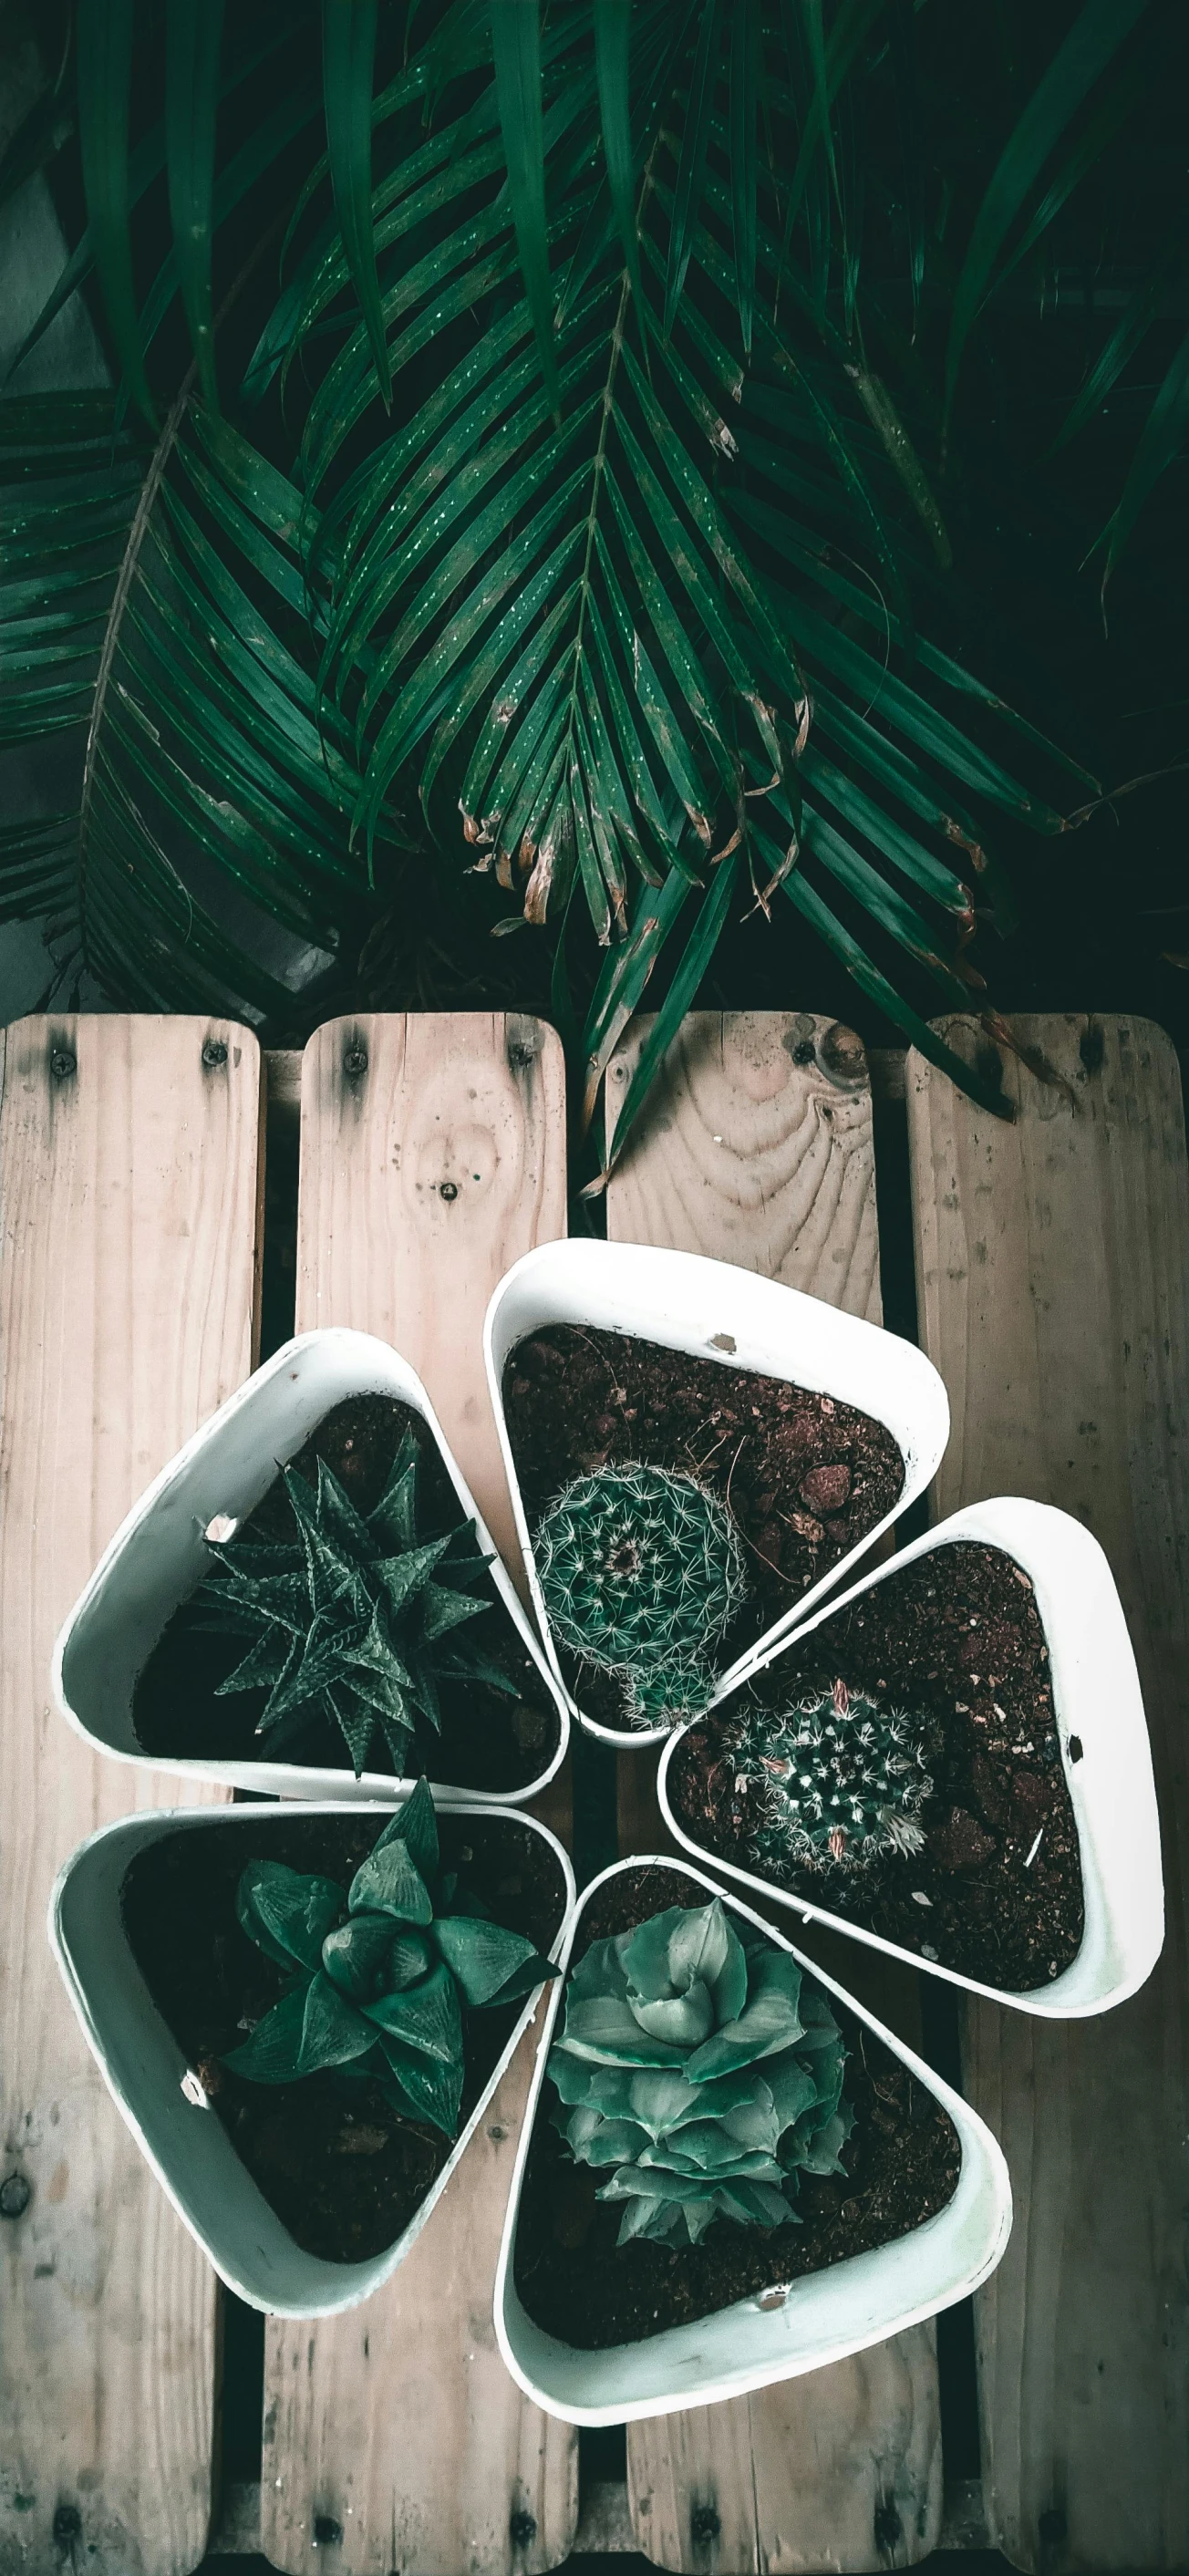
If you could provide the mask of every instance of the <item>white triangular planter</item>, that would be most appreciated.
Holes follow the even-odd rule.
[[[720,1677],[713,1700],[721,1698],[843,1578],[928,1484],[944,1452],[949,1430],[949,1404],[940,1375],[914,1344],[810,1296],[746,1270],[695,1254],[575,1238],[540,1247],[524,1256],[501,1280],[486,1311],[484,1346],[489,1385],[533,1602],[560,1691],[586,1731],[623,1751],[664,1743],[666,1729],[612,1729],[583,1713],[565,1684],[543,1601],[503,1405],[502,1382],[507,1359],[519,1341],[548,1324],[566,1323],[617,1331],[735,1369],[746,1369],[833,1396],[867,1413],[890,1431],[903,1455],[905,1482],[894,1508]]]
[[[425,1420],[458,1496],[461,1516],[474,1521],[479,1548],[492,1559],[488,1574],[501,1604],[541,1676],[542,1690],[558,1713],[560,1732],[553,1756],[537,1777],[509,1791],[491,1792],[445,1783],[440,1794],[498,1806],[518,1805],[539,1793],[562,1765],[571,1726],[566,1698],[494,1546],[416,1372],[389,1344],[348,1328],[324,1328],[301,1335],[282,1347],[204,1423],[142,1495],[110,1542],[63,1627],[55,1648],[51,1681],[59,1709],[91,1746],[146,1771],[166,1771],[193,1782],[208,1780],[290,1798],[390,1800],[413,1786],[386,1773],[322,1767],[281,1760],[188,1759],[145,1752],[133,1732],[133,1695],[137,1678],[175,1609],[190,1596],[211,1562],[201,1534],[216,1512],[244,1519],[329,1410],[350,1396],[373,1392],[398,1398]]]
[[[520,2301],[514,2278],[515,2240],[524,2173],[564,1987],[560,1980],[549,1995],[514,2173],[496,2280],[494,2312],[498,2342],[507,2367],[526,2394],[551,2415],[584,2426],[633,2421],[729,2399],[834,2363],[922,2321],[973,2292],[994,2270],[1007,2246],[1012,2212],[1009,2173],[996,2139],[969,2106],[852,1996],[748,1907],[699,1870],[659,1855],[618,1862],[584,1889],[571,1917],[561,1964],[566,1967],[583,1914],[594,1893],[615,1876],[652,1866],[688,1876],[691,1904],[719,1895],[735,1917],[793,1955],[825,1992],[845,2004],[946,2109],[961,2141],[961,2165],[956,2193],[945,2208],[904,2237],[684,2325],[629,2344],[593,2352],[563,2343],[534,2324]]]
[[[255,1844],[292,1825],[295,1815],[357,1818],[364,1811],[356,1801],[301,1807],[256,1804],[138,1814],[111,1823],[81,1844],[64,1866],[51,1893],[49,1939],[74,2010],[122,2116],[179,2215],[226,2285],[251,2305],[266,2312],[299,2317],[325,2316],[357,2305],[393,2274],[416,2242],[490,2103],[527,2025],[540,2016],[542,1988],[531,1995],[452,2152],[407,2228],[390,2246],[362,2263],[335,2263],[306,2253],[297,2243],[252,2178],[213,2109],[196,2106],[181,2090],[187,2061],[152,1998],[128,1942],[121,1917],[120,1890],[133,1856],[163,1837],[218,1828],[240,1831]],[[457,1802],[448,1811],[482,1818],[487,1825],[518,1824],[541,1838],[556,1859],[562,1920],[548,1955],[559,1958],[575,1893],[572,1870],[561,1844],[533,1818]],[[391,1800],[369,1812],[392,1814],[401,1802]]]
[[[1026,1571],[1032,1582],[1050,1659],[1058,1746],[1077,1827],[1085,1903],[1085,1930],[1078,1954],[1066,1970],[1042,1988],[1020,1993],[989,1986],[863,1929],[853,1921],[711,1852],[691,1838],[668,1797],[668,1772],[685,1727],[670,1737],[658,1771],[658,1798],[669,1832],[694,1859],[728,1876],[769,1904],[777,1902],[804,1923],[814,1921],[1000,2004],[1050,2019],[1089,2017],[1123,2001],[1144,1983],[1163,1947],[1164,1919],[1159,1827],[1149,1741],[1134,1654],[1108,1560],[1083,1524],[1055,1508],[1019,1498],[999,1498],[969,1507],[951,1517],[825,1605],[792,1636],[754,1660],[751,1670],[778,1663],[781,1653],[918,1558],[964,1540],[1004,1550]]]

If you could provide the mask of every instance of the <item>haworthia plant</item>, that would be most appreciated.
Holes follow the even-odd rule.
[[[680,2244],[696,2242],[716,2217],[770,2228],[794,2219],[799,2173],[833,2174],[854,2119],[842,2089],[846,2050],[824,1995],[805,1981],[797,1962],[759,1937],[744,1946],[718,1898],[701,1908],[668,1908],[632,1930],[592,1944],[567,1983],[564,2024],[547,2069],[558,2097],[553,2116],[576,2161],[610,2170],[598,2198],[624,2203],[618,2245],[643,2236]]]
[[[629,1464],[578,1477],[549,1505],[534,1535],[537,1572],[550,1620],[560,1644],[598,1669],[623,1677],[629,1717],[641,1726],[672,1722],[704,1710],[714,1681],[707,1657],[748,1592],[741,1539],[729,1510],[690,1475],[644,1464]]]
[[[237,1913],[241,1928],[291,1979],[280,1999],[224,2062],[232,2071],[257,2083],[280,2085],[329,2069],[349,2069],[353,2078],[372,2078],[398,2110],[456,2136],[465,2072],[464,2018],[467,2008],[496,2007],[518,2001],[558,1972],[526,1937],[500,1925],[453,1873],[442,1874],[433,1797],[423,1778],[355,1874],[348,1891],[330,1878],[257,1857],[238,1882]]]
[[[925,1838],[917,1817],[933,1786],[925,1758],[923,1723],[859,1693],[851,1694],[840,1678],[831,1691],[776,1716],[756,1704],[745,1710],[731,1730],[730,1749],[738,1792],[750,1792],[751,1848],[759,1862],[792,1862],[801,1867],[859,1869],[882,1855],[907,1854],[920,1848]]]
[[[250,1651],[218,1688],[228,1695],[266,1686],[270,1692],[256,1729],[274,1755],[322,1719],[339,1727],[359,1777],[377,1733],[384,1737],[398,1774],[405,1768],[417,1716],[441,1730],[440,1682],[448,1678],[481,1682],[515,1699],[517,1685],[460,1630],[493,1606],[469,1588],[487,1560],[464,1546],[474,1527],[462,1521],[445,1534],[419,1542],[417,1508],[418,1446],[410,1431],[398,1450],[384,1492],[371,1512],[362,1516],[321,1457],[315,1487],[295,1468],[281,1471],[297,1531],[290,1544],[266,1544],[249,1537],[211,1544],[218,1564],[196,1596],[210,1628],[251,1637]]]

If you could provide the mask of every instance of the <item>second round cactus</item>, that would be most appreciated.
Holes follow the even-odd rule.
[[[754,1705],[740,1718],[730,1740],[737,1793],[749,1793],[753,1852],[759,1860],[809,1867],[863,1867],[879,1856],[918,1850],[925,1838],[916,1816],[932,1790],[919,1723],[856,1692],[839,1679],[831,1692],[778,1715]]]

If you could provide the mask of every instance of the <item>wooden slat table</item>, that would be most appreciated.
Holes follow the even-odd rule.
[[[250,1034],[203,1020],[30,1021],[7,1033],[1,1092],[0,1756],[5,1770],[0,2021],[6,2176],[32,2186],[26,2207],[0,2223],[0,2576],[184,2576],[206,2549],[218,2417],[216,2285],[136,2154],[78,2038],[44,1945],[44,1903],[59,1860],[96,1822],[179,1788],[94,1759],[47,1706],[53,1632],[111,1528],[156,1467],[251,1367],[261,1229],[260,1071]],[[1019,2217],[1005,2265],[979,2303],[984,2485],[993,2538],[1037,2576],[1189,2567],[1183,2270],[1186,1402],[1187,1177],[1175,1063],[1165,1039],[1132,1023],[1048,1020],[1021,1024],[1059,1079],[1042,1087],[1004,1056],[1014,1128],[977,1113],[913,1058],[906,1078],[922,1338],[947,1378],[956,1420],[937,1508],[998,1488],[1044,1494],[1089,1519],[1115,1562],[1144,1672],[1165,1820],[1171,1945],[1145,1994],[1104,2021],[1050,2030],[982,2008],[968,2017],[967,2084],[1009,2149]],[[489,2287],[528,2065],[522,2053],[413,2256],[387,2290],[347,2319],[268,2327],[261,2501],[240,2497],[235,2546],[261,2545],[276,2568],[383,2576],[544,2576],[581,2538],[576,2440],[519,2398],[493,2348]],[[494,1531],[512,1549],[477,1336],[490,1285],[520,1250],[565,1231],[565,1100],[558,1040],[535,1021],[478,1014],[335,1022],[297,1058],[273,1059],[273,1095],[302,1120],[296,1321],[357,1323],[396,1341],[420,1368]],[[858,1043],[822,1018],[800,1013],[691,1017],[671,1054],[663,1094],[607,1193],[612,1235],[709,1250],[878,1319],[881,1274],[870,1091]],[[630,2433],[628,2517],[602,2522],[663,2566],[709,2576],[909,2565],[937,2545],[942,2469],[934,2336],[927,2328],[812,2379]],[[919,2028],[918,1983],[837,1945],[822,1958],[909,2036]],[[620,1848],[656,1845],[651,1758],[619,1757]],[[884,1120],[903,1119],[904,1057],[880,1061]],[[907,1226],[902,1145],[878,1168]],[[623,1093],[638,1032],[611,1071],[611,1110]],[[550,1822],[569,1827],[567,1781],[548,1800]]]
[[[25,1020],[4,1033],[0,1102],[0,1763],[4,1779],[0,1864],[0,2076],[4,2195],[0,2242],[0,2570],[94,2569],[96,2576],[182,2576],[204,2555],[211,2510],[217,2283],[119,2120],[72,2014],[45,1941],[46,1908],[53,1877],[75,1844],[101,1824],[152,1800],[152,1782],[90,1752],[48,1703],[54,1635],[99,1553],[142,1487],[252,1366],[256,1272],[261,1066],[256,1041],[244,1028],[196,1019],[103,1018]]]

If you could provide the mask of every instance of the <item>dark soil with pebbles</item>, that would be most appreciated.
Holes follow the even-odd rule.
[[[800,2178],[795,2217],[772,2231],[717,2218],[695,2247],[636,2240],[616,2248],[623,2205],[598,2201],[601,2173],[573,2162],[549,2115],[551,2087],[542,2088],[526,2169],[515,2250],[515,2283],[528,2314],[546,2331],[580,2350],[604,2349],[690,2323],[750,2296],[777,2307],[789,2283],[907,2234],[949,2203],[957,2186],[961,2144],[947,2113],[895,2057],[831,1999],[849,2050],[844,2088],[856,2112],[856,2126],[842,2151],[844,2175]],[[671,1906],[691,1903],[690,1881],[663,1868],[649,1867],[612,1879],[583,1916],[576,1953]]]
[[[715,1668],[722,1672],[885,1517],[903,1491],[904,1458],[887,1428],[852,1406],[786,1382],[616,1332],[555,1324],[519,1343],[506,1365],[503,1392],[507,1423],[530,1530],[565,1484],[578,1474],[636,1460],[693,1474],[729,1507],[744,1540],[750,1589],[741,1611],[713,1652]],[[580,1706],[604,1724],[629,1728],[620,1681],[562,1655],[563,1667]]]
[[[917,1854],[884,1856],[865,1871],[758,1864],[751,1844],[757,1818],[735,1786],[729,1705],[689,1732],[670,1765],[668,1791],[681,1824],[708,1854],[736,1861],[922,1956],[993,1986],[1019,1993],[1045,1986],[1073,1962],[1084,1934],[1084,1902],[1077,1829],[1057,1738],[1048,1652],[1030,1578],[1005,1551],[960,1541],[929,1553],[875,1587],[760,1674],[750,1695],[773,1708],[788,1708],[844,1679],[849,1689],[921,1718],[933,1792],[918,1818],[927,1838]],[[1071,1738],[1067,1758],[1076,1763],[1082,1748]]]

